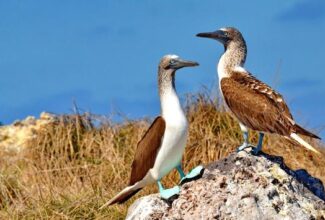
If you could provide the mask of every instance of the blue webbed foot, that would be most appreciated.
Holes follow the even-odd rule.
[[[180,185],[182,185],[193,180],[195,180],[201,178],[201,175],[202,177],[204,171],[204,167],[201,165],[198,166],[193,169],[185,176],[181,178]]]
[[[260,132],[259,135],[258,143],[256,147],[248,143],[248,133],[246,132],[243,133],[244,138],[244,142],[241,146],[237,148],[237,152],[239,152],[247,148],[252,148],[251,153],[254,155],[258,155],[262,148],[263,138],[264,137],[264,133]]]
[[[175,186],[175,187],[169,189],[165,189],[162,191],[160,191],[161,198],[167,201],[170,201],[176,199],[179,195],[180,191],[180,187],[179,186]]]
[[[161,198],[167,202],[171,202],[179,196],[180,191],[180,187],[178,186],[176,186],[172,188],[168,189],[164,189],[160,181],[158,181],[158,186]]]
[[[251,153],[256,156],[257,155],[259,154],[260,150],[259,151],[258,147],[254,147],[253,149],[252,147]]]
[[[243,151],[244,149],[254,147],[254,146],[245,142],[243,144],[237,148],[237,152]]]
[[[246,131],[244,131],[243,134],[244,141],[242,145],[237,148],[237,153],[244,150],[244,149],[249,148],[254,146],[248,143],[248,132]]]

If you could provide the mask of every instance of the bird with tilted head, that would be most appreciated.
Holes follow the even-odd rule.
[[[130,178],[128,186],[101,207],[102,208],[108,205],[112,205],[116,203],[123,203],[144,187],[152,183],[157,182],[161,197],[165,200],[170,201],[177,197],[180,191],[179,185],[169,189],[164,188],[160,180],[173,169],[176,168],[180,175],[181,179],[181,184],[200,177],[203,172],[203,166],[198,166],[185,175],[181,167],[181,159],[185,148],[188,129],[188,125],[186,117],[183,111],[178,97],[176,93],[175,84],[175,77],[176,71],[184,67],[191,67],[200,65],[196,62],[184,60],[175,55],[166,55],[161,60],[158,69],[158,83],[161,106],[161,115],[156,118],[142,138],[138,143],[132,165]]]

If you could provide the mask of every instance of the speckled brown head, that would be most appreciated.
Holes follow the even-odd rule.
[[[161,90],[166,87],[171,86],[175,87],[174,86],[174,78],[176,71],[177,70],[186,67],[198,66],[199,65],[197,62],[185,60],[181,59],[179,56],[175,55],[165,55],[161,60],[159,64],[158,77],[158,81],[160,90]]]
[[[225,27],[227,28],[222,28],[216,31],[212,32],[210,32],[200,33],[195,36],[207,38],[214,39],[220,42],[224,45],[225,52],[220,60],[219,65],[221,61],[221,63],[225,68],[239,66],[243,66],[245,62],[247,54],[247,48],[246,43],[240,31],[235,28],[231,27]]]
[[[244,47],[246,50],[246,44],[244,39],[240,31],[235,28],[231,27],[225,27],[227,28],[222,28],[218,30],[213,32],[209,32],[201,33],[197,34],[196,36],[200,37],[209,38],[217,40],[223,44],[226,51],[229,47],[236,46],[237,48],[240,47]]]

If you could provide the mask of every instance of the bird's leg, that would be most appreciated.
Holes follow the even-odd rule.
[[[181,167],[181,165],[178,165],[176,168],[179,173],[181,178],[180,183],[181,185],[187,182],[189,182],[196,179],[200,178],[202,175],[204,170],[203,166],[200,165],[191,170],[187,175],[185,175]]]
[[[261,151],[263,142],[264,134],[265,133],[260,132],[259,135],[258,144],[254,149],[253,147],[252,152],[255,156],[256,155]]]
[[[237,152],[239,152],[247,148],[252,147],[254,146],[248,143],[248,139],[249,135],[248,136],[248,131],[244,131],[243,134],[244,141],[242,145],[237,148]]]
[[[237,152],[239,152],[247,148],[252,147],[253,147],[252,145],[248,143],[249,134],[248,133],[248,128],[246,126],[239,122],[240,128],[243,133],[243,135],[244,141],[242,145],[237,148]]]
[[[161,198],[167,201],[167,202],[171,202],[173,200],[177,198],[180,192],[180,187],[178,186],[172,187],[174,188],[166,189],[164,188],[160,180],[158,180],[157,183],[159,190]]]
[[[185,177],[185,173],[183,171],[181,167],[181,164],[179,164],[176,168],[179,174],[181,179],[183,179]]]

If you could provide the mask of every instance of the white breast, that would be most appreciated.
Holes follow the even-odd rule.
[[[184,113],[182,109],[175,91],[171,90],[163,95],[161,98],[162,108],[162,116],[166,123],[166,128],[161,147],[157,155],[155,164],[151,171],[153,178],[157,180],[161,178],[167,174],[181,162],[181,159],[185,149],[187,136],[187,130],[188,126],[186,118]]]

